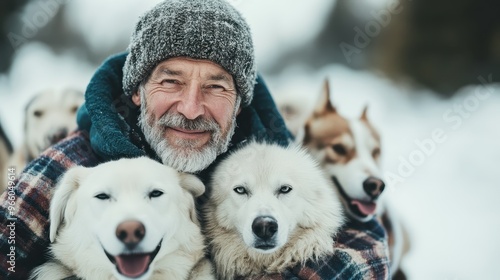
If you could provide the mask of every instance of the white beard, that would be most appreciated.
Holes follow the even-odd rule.
[[[236,126],[236,116],[239,105],[239,97],[237,100],[227,131],[223,133],[221,127],[214,119],[198,118],[194,120],[186,119],[182,114],[166,112],[156,123],[153,115],[148,112],[144,91],[140,89],[141,99],[141,110],[138,123],[145,136],[146,140],[161,159],[163,164],[167,165],[179,171],[193,173],[201,171],[208,167],[215,160],[217,156],[227,151],[231,139],[234,133]],[[211,132],[210,141],[198,149],[195,140],[176,139],[172,146],[164,136],[166,127],[171,127],[192,130],[203,130]]]

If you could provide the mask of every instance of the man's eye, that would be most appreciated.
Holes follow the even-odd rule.
[[[226,88],[220,85],[214,84],[213,85],[209,85],[204,88],[212,92],[215,91],[224,91],[225,89]]]
[[[212,88],[223,88],[223,86],[219,85],[217,85],[213,84],[215,85],[210,85],[207,87]]]
[[[168,86],[178,85],[181,83],[177,80],[173,79],[166,79],[162,81],[162,84]]]

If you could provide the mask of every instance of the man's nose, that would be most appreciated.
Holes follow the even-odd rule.
[[[189,86],[186,91],[181,97],[181,99],[178,103],[177,107],[177,111],[188,119],[192,120],[204,114],[205,112],[203,101],[202,92],[201,88],[198,86]]]

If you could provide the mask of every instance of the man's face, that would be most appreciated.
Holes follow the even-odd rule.
[[[155,68],[147,81],[132,98],[134,103],[141,106],[141,113],[139,123],[149,144],[162,159],[163,163],[183,172],[194,172],[202,170],[215,160],[216,156],[226,151],[236,124],[235,118],[239,110],[239,101],[232,76],[221,67],[210,61],[178,57],[168,59],[162,62]]]

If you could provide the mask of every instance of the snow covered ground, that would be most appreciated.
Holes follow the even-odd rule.
[[[470,279],[497,279],[496,263],[500,258],[500,218],[500,187],[496,181],[500,156],[500,130],[496,122],[500,117],[500,85],[488,84],[466,87],[451,99],[443,101],[428,91],[415,89],[405,84],[395,84],[381,76],[371,72],[353,71],[339,64],[312,71],[298,66],[276,77],[265,77],[274,94],[293,94],[304,98],[304,103],[313,103],[326,76],[330,81],[333,102],[344,115],[358,117],[364,105],[369,104],[369,117],[381,132],[383,139],[383,164],[389,186],[387,194],[411,231],[412,249],[404,265],[411,279],[461,280]],[[49,87],[73,86],[83,90],[96,67],[81,61],[70,53],[56,55],[46,46],[34,42],[18,50],[15,63],[9,75],[0,76],[0,118],[14,143],[20,143],[22,127],[22,111],[26,102],[36,91]],[[253,29],[259,65],[268,64],[283,47],[298,44],[316,34],[327,9],[334,2],[330,0],[303,1],[285,10],[286,0],[255,0],[249,1],[233,0],[236,6],[243,11]],[[99,48],[99,43],[109,38],[128,36],[138,15],[158,1],[151,0],[128,6],[122,2],[118,11],[111,0],[74,0],[68,2],[68,16],[73,22],[74,28],[85,35],[91,48]],[[489,73],[482,73],[482,79],[488,81]]]

